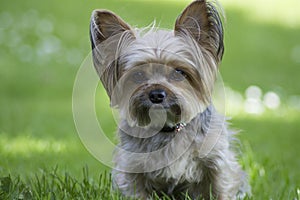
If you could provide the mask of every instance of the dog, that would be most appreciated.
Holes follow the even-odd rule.
[[[233,132],[228,129],[225,117],[218,113],[212,103],[212,94],[218,68],[224,52],[222,19],[218,7],[214,3],[203,0],[196,0],[189,4],[178,17],[173,31],[164,30],[152,26],[141,29],[133,28],[113,12],[106,10],[93,10],[90,26],[90,36],[94,66],[109,97],[111,106],[119,109],[120,120],[118,128],[119,143],[115,150],[113,160],[115,165],[112,171],[113,187],[125,196],[141,199],[151,199],[155,197],[167,196],[173,199],[183,199],[187,197],[194,199],[212,199],[229,200],[242,198],[250,193],[250,187],[247,180],[247,176],[237,161],[236,154],[233,150],[234,139]]]

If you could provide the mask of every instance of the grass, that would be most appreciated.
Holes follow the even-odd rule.
[[[89,171],[87,166],[83,168],[82,177],[77,178],[67,172],[62,173],[57,166],[54,169],[46,171],[47,170],[41,170],[33,176],[29,177],[25,181],[19,176],[13,176],[9,175],[0,177],[0,199],[78,199],[105,199],[126,200],[135,199],[133,198],[126,198],[122,196],[116,191],[112,190],[111,178],[109,173],[105,172],[101,173],[97,178],[89,176]],[[253,190],[261,190],[266,189],[266,181],[271,182],[272,178],[265,176],[267,175],[264,167],[254,161],[254,155],[249,145],[246,145],[247,155],[243,158],[244,167],[248,170],[250,179],[254,186]],[[286,178],[284,179],[279,186],[282,190],[274,191],[272,195],[266,193],[244,198],[245,199],[267,199],[272,197],[275,199],[289,199],[298,200],[300,197],[300,190],[298,187],[291,191],[289,188],[290,181]],[[155,193],[152,199],[163,200],[171,200],[168,196],[158,197]],[[286,175],[279,171],[278,167],[278,178],[286,177]],[[190,200],[189,196],[186,196],[185,200]],[[285,194],[288,190],[288,196]]]
[[[59,174],[57,168],[56,168],[49,172],[43,171],[38,174],[30,180],[30,184],[23,182],[19,177],[13,178],[9,176],[3,177],[0,180],[1,183],[0,188],[0,198],[3,199],[124,199],[117,192],[113,192],[111,186],[111,182],[110,175],[106,173],[101,174],[97,180],[94,180],[89,177],[88,169],[83,167],[83,176],[81,180],[76,179],[67,173],[63,174]]]
[[[141,27],[150,24],[155,18],[161,27],[172,28],[176,17],[188,2],[184,1],[132,1],[108,0],[98,1],[94,0],[84,1],[37,1],[33,0],[21,1],[0,1],[0,158],[0,174],[1,180],[0,199],[56,199],[119,199],[119,194],[111,194],[109,175],[104,173],[110,169],[101,163],[88,152],[78,137],[72,116],[72,89],[76,74],[83,59],[90,51],[88,32],[88,26],[91,11],[96,8],[105,8],[113,10],[131,24]],[[300,186],[299,133],[300,129],[299,98],[300,46],[298,37],[300,30],[300,14],[293,9],[294,0],[289,0],[290,6],[286,9],[287,3],[283,6],[278,1],[270,4],[259,3],[262,7],[258,9],[251,3],[233,5],[231,1],[223,1],[228,19],[225,26],[225,42],[226,48],[223,62],[220,71],[226,86],[230,87],[245,100],[244,92],[251,85],[258,85],[264,94],[269,91],[274,91],[280,96],[281,104],[279,109],[272,110],[268,109],[262,115],[255,115],[244,112],[242,102],[240,111],[234,113],[228,110],[229,115],[233,115],[232,126],[243,130],[238,136],[242,142],[243,154],[241,162],[248,173],[253,190],[253,199],[300,199]],[[97,103],[97,113],[100,119],[104,116],[102,125],[110,139],[114,137],[115,122],[110,114],[108,99],[100,87],[96,97]],[[275,12],[262,12],[264,6]],[[83,166],[88,166],[89,172],[88,177],[86,168],[82,171]]]

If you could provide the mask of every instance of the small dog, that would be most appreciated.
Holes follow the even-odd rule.
[[[153,27],[142,29],[133,29],[117,15],[107,10],[95,10],[92,14],[90,28],[90,36],[92,45],[94,65],[111,101],[111,106],[118,108],[120,113],[119,132],[120,143],[116,148],[114,156],[115,167],[112,173],[114,187],[126,196],[144,199],[151,199],[154,195],[161,196],[166,195],[173,199],[184,199],[187,195],[193,199],[234,199],[241,198],[250,193],[250,188],[247,182],[247,177],[236,160],[236,154],[232,151],[233,133],[228,130],[225,117],[217,113],[211,102],[213,88],[219,63],[221,62],[224,50],[222,21],[215,5],[205,0],[196,0],[186,7],[176,20],[174,31],[161,30]]]

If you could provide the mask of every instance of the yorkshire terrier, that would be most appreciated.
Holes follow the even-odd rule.
[[[94,66],[110,99],[111,106],[119,108],[120,118],[118,134],[120,141],[114,153],[114,161],[115,165],[112,174],[114,188],[118,190],[125,196],[142,199],[151,199],[155,196],[167,196],[173,199],[183,199],[187,197],[194,199],[215,199],[226,200],[239,199],[251,193],[246,174],[242,170],[233,151],[233,132],[228,129],[225,117],[217,113],[212,103],[212,94],[218,68],[224,52],[222,19],[216,5],[205,0],[196,0],[186,7],[176,20],[174,31],[163,30],[153,27],[141,29],[134,29],[113,12],[106,10],[95,10],[92,14],[90,28],[90,35]]]

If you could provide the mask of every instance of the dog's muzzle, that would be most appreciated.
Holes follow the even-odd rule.
[[[179,132],[185,125],[181,121],[181,116],[182,112],[179,100],[173,92],[161,85],[156,84],[142,89],[136,91],[136,93],[132,97],[134,98],[131,100],[132,104],[130,106],[131,113],[131,117],[137,121],[139,127],[147,127],[152,126],[155,128],[162,126],[160,132]],[[152,117],[150,114],[150,110],[155,113]],[[165,119],[165,122],[160,121]]]

